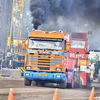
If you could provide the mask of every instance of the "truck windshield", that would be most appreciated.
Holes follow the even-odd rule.
[[[63,50],[63,39],[56,39],[42,38],[30,38],[29,37],[28,48],[33,49],[42,49],[55,50]]]
[[[71,48],[75,48],[84,49],[85,47],[85,41],[75,40],[71,40]]]

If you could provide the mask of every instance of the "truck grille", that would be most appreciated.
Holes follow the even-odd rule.
[[[48,67],[37,67],[41,70],[50,70],[50,68]]]
[[[54,57],[53,57],[49,55],[40,55],[36,56],[32,55],[27,55],[27,63],[31,63],[31,66],[32,64],[35,68],[35,66],[39,68],[41,70],[50,70],[49,66],[50,67],[56,67],[56,65],[61,65],[61,62],[62,58],[58,56]]]

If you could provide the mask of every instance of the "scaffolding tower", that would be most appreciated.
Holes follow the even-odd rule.
[[[20,43],[21,43],[21,39],[22,25],[23,16],[23,12],[25,1],[26,0],[13,0],[12,16],[12,20],[13,20],[11,24],[14,26],[10,27],[13,28],[13,32],[12,30],[11,28],[10,35],[10,39],[11,43],[10,42],[11,46],[11,50],[12,54],[18,53],[20,56],[22,53],[22,51]],[[12,42],[11,40],[11,36],[13,36]],[[14,34],[11,35],[12,32]]]

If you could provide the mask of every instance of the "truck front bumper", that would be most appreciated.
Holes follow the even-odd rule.
[[[65,74],[64,73],[60,73],[56,72],[55,73],[45,72],[39,72],[29,71],[25,71],[24,73],[24,77],[30,80],[42,80],[56,82],[61,82],[65,81]]]

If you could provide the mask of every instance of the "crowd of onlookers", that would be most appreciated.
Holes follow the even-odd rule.
[[[10,63],[10,58],[6,56],[4,58],[2,54],[0,54],[0,70],[2,66],[3,69],[4,68],[8,68]],[[11,67],[11,66],[10,65],[10,67]]]
[[[9,56],[0,54],[0,71],[2,66],[2,68],[7,68],[14,69],[19,66],[20,67],[24,67],[24,62],[22,62],[20,61],[21,57],[18,61],[18,54],[16,54]]]

